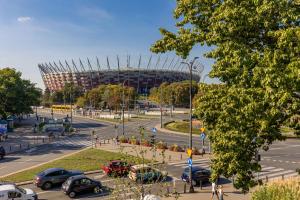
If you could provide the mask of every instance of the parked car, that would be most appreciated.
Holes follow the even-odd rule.
[[[127,162],[119,160],[113,160],[105,166],[102,167],[102,170],[109,176],[120,176],[127,175],[130,169],[130,164],[127,163]]]
[[[78,194],[83,193],[92,192],[96,194],[103,192],[102,191],[102,186],[101,182],[93,180],[89,178],[84,175],[76,175],[78,176],[73,176],[69,178],[63,183],[62,188],[63,192],[70,197],[73,198]]]
[[[6,152],[3,146],[0,146],[0,159],[3,159],[6,154]]]
[[[83,172],[74,170],[66,170],[62,168],[50,168],[38,174],[37,175],[35,178],[35,185],[38,187],[40,187],[45,190],[51,189],[53,185],[57,185],[61,184],[66,181],[69,177],[79,175],[83,175]]]
[[[38,198],[37,194],[32,190],[31,189],[21,188],[13,184],[2,184],[4,185],[0,185],[0,200],[37,200]]]
[[[129,178],[134,181],[142,183],[147,182],[151,182],[156,181],[165,180],[167,176],[167,172],[165,171],[161,171],[157,169],[144,164],[139,164],[141,165],[135,165],[130,167]]]
[[[192,167],[192,181],[193,185],[199,185],[202,180],[202,183],[207,182],[209,181],[210,177],[211,174],[209,170],[206,169],[201,167],[195,166],[196,167]],[[189,173],[190,168],[188,167],[186,168],[185,168],[182,174],[181,179],[184,181],[189,183],[190,182]]]

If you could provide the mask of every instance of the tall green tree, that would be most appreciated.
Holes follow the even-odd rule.
[[[174,11],[174,17],[178,20],[176,24],[178,32],[174,33],[164,29],[160,29],[162,36],[150,49],[155,52],[163,52],[175,50],[178,55],[186,58],[195,45],[208,45],[214,48],[204,56],[216,60],[209,75],[220,80],[225,84],[220,88],[215,89],[203,87],[204,95],[199,98],[197,112],[199,117],[203,119],[212,131],[209,137],[212,142],[214,157],[212,164],[212,180],[221,175],[228,177],[235,177],[234,186],[247,191],[255,184],[253,172],[260,170],[260,165],[253,160],[256,151],[263,149],[267,150],[269,145],[276,140],[283,139],[279,129],[282,123],[293,115],[299,112],[299,98],[295,97],[295,92],[300,91],[300,34],[299,21],[300,12],[299,1],[293,0],[193,0],[177,0],[177,6]]]
[[[9,115],[14,115],[27,114],[32,112],[31,106],[39,105],[40,101],[41,94],[41,90],[36,87],[35,84],[31,83],[29,80],[25,80],[21,78],[22,74],[14,69],[10,68],[0,69],[0,114],[2,118],[6,118]]]

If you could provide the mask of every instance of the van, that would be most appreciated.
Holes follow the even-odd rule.
[[[38,199],[37,195],[33,190],[29,189],[24,189],[17,186],[13,184],[2,184],[4,185],[0,185],[0,200],[36,200]]]

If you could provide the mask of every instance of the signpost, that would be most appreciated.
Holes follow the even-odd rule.
[[[204,141],[206,137],[206,135],[204,131],[205,131],[205,128],[203,127],[201,127],[200,130],[201,131],[200,138],[202,141],[202,156],[205,152],[204,147]]]
[[[192,163],[193,163],[191,158],[188,158],[187,161],[189,167],[192,167]]]
[[[190,159],[192,155],[192,149],[188,148],[187,151],[187,153],[189,157]]]

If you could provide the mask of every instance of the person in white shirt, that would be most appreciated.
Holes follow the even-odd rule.
[[[217,196],[217,199],[219,199],[219,197],[217,191],[217,187],[215,183],[216,182],[212,182],[212,187],[211,200],[215,197],[213,196]]]
[[[221,184],[218,188],[218,190],[219,200],[224,200],[224,196],[229,196],[225,194],[222,188],[222,186]]]

